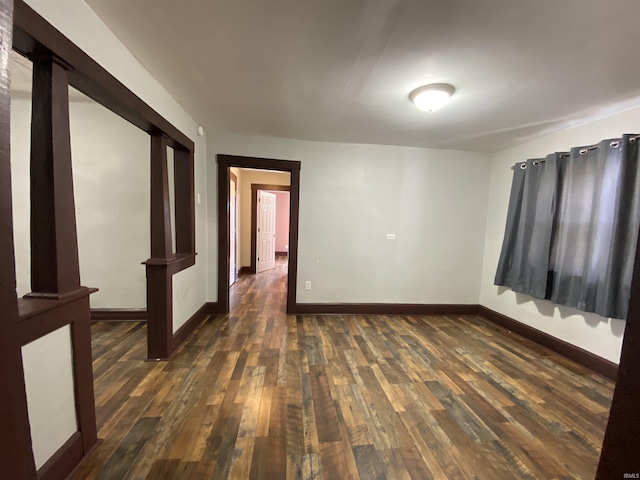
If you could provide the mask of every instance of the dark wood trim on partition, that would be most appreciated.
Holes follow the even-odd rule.
[[[176,254],[169,258],[165,259],[161,258],[152,258],[147,260],[142,264],[149,266],[165,267],[171,274],[177,273],[195,264],[195,260],[196,254]]]
[[[173,299],[172,294],[173,288],[173,275],[183,269],[184,264],[179,262],[163,264],[154,264],[148,261],[146,265],[147,287],[147,324],[148,358],[154,360],[168,360],[178,346],[174,340],[173,327]],[[195,256],[187,256],[192,266]]]
[[[0,322],[0,368],[2,375],[0,382],[0,436],[3,440],[3,446],[0,450],[0,478],[36,480],[37,476],[32,450],[21,349],[17,337],[17,325],[19,317],[16,289],[11,179],[10,134],[10,100],[8,63],[12,40],[13,0],[0,0],[0,260],[0,311],[2,315]]]
[[[9,45],[34,62],[34,82],[32,130],[32,218],[33,256],[32,293],[18,303],[15,294],[15,278],[12,236],[9,140],[9,114],[8,71],[0,72],[0,121],[2,141],[0,149],[0,249],[0,309],[6,322],[0,322],[0,365],[5,373],[0,386],[0,434],[9,442],[7,448],[0,449],[0,478],[36,478],[30,436],[20,345],[68,324],[71,330],[76,408],[83,455],[87,454],[97,443],[91,356],[89,294],[93,291],[79,285],[76,234],[68,118],[68,84],[77,89],[154,137],[155,148],[169,145],[175,150],[176,226],[177,254],[166,250],[166,228],[155,228],[160,234],[152,234],[155,247],[147,265],[148,276],[152,277],[147,295],[151,302],[148,314],[152,316],[155,305],[171,326],[171,275],[195,264],[195,209],[193,179],[194,143],[46,21],[22,0],[15,0],[15,9],[12,0],[0,0],[0,25],[2,65],[6,65]],[[47,463],[47,472],[57,472],[50,478],[63,478],[68,474],[73,454],[65,452]],[[167,164],[159,173],[162,189],[163,215],[166,206],[164,180]],[[165,355],[176,346],[173,336],[167,335]],[[67,451],[75,452],[74,440]],[[159,235],[165,242],[158,247]]]
[[[477,314],[478,308],[478,304],[385,304],[379,303],[367,304],[361,303],[325,304],[297,303],[295,306],[295,313],[301,315],[337,314],[346,315],[456,315]]]
[[[58,480],[67,478],[69,474],[82,459],[84,456],[82,438],[80,432],[76,432],[60,447],[46,463],[39,468],[37,472],[38,480]]]
[[[147,312],[146,308],[92,308],[90,312],[92,322],[109,322],[146,321],[147,316]]]
[[[207,302],[184,324],[173,334],[173,342],[172,353],[174,353],[179,347],[196,329],[201,324],[209,317],[218,313],[218,306],[217,302]]]
[[[76,301],[82,304],[81,316],[73,321],[70,326],[71,330],[72,354],[75,386],[74,384],[77,411],[78,427],[82,437],[83,453],[87,454],[98,442],[93,381],[91,331],[89,296]]]
[[[97,434],[92,364],[90,319],[89,310],[89,295],[96,290],[82,287],[82,294],[78,294],[61,299],[24,298],[19,301],[20,316],[16,338],[22,346],[68,325],[71,333],[75,402],[79,433],[81,437],[82,451],[80,458],[88,453],[97,444]]]
[[[174,150],[174,184],[175,196],[174,200],[175,208],[176,254],[191,254],[196,252],[195,241],[196,234],[195,227],[195,197],[194,174],[194,151]]]
[[[89,289],[83,286],[75,295],[66,297],[62,299],[47,299],[26,297],[18,300],[19,314],[17,337],[21,345],[25,345],[60,328],[84,317],[90,318],[88,300],[85,306],[81,301],[86,299],[96,289]],[[82,310],[86,306],[87,311]]]
[[[15,0],[13,49],[27,57],[48,51],[69,66],[68,79],[70,85],[149,134],[160,131],[166,135],[169,146],[177,150],[194,151],[194,142],[142,100],[31,8],[22,0]]]
[[[288,279],[287,288],[287,312],[293,314],[295,309],[297,282],[298,239],[300,182],[300,174],[301,162],[251,157],[217,154],[218,167],[217,172],[218,180],[218,297],[219,313],[224,314],[229,312],[229,237],[230,232],[229,209],[229,167],[250,168],[290,172],[290,218],[289,241]]]
[[[171,354],[173,320],[172,322],[173,299],[172,294],[173,278],[165,266],[146,264],[147,290],[147,337],[148,359],[165,360],[169,358]]]
[[[251,184],[251,260],[250,269],[251,267],[251,273],[257,273],[257,264],[256,260],[257,256],[257,196],[259,190],[276,191],[290,191],[290,186],[259,184]]]
[[[238,195],[238,181],[237,177],[234,173],[230,171],[229,174],[230,178],[230,182],[235,183],[235,191],[236,197],[235,201],[236,213],[236,222],[235,241],[236,249],[232,252],[230,249],[230,258],[232,255],[234,259],[235,271],[232,273],[236,276],[233,278],[233,282],[231,282],[231,278],[229,283],[232,284],[236,282],[238,278],[239,272],[237,251],[238,249],[238,238],[237,234],[238,230],[238,213],[237,215],[238,207],[237,199]]]
[[[478,315],[506,329],[538,344],[579,364],[606,378],[615,381],[618,373],[618,365],[583,349],[520,322],[514,319],[483,306],[478,305]]]
[[[617,380],[597,472],[596,479],[601,480],[624,478],[624,474],[635,474],[635,478],[640,478],[640,411],[638,407],[640,403],[640,241],[636,248],[632,280],[630,289],[631,293]]]
[[[67,69],[66,75],[69,84],[151,135],[155,161],[152,173],[152,217],[156,219],[152,232],[152,256],[146,263],[148,268],[158,270],[164,267],[166,276],[195,264],[195,246],[194,155],[194,142],[186,136],[116,79],[21,0],[16,0],[14,16],[14,50],[32,59],[48,56]],[[166,164],[166,145],[174,149],[174,159],[176,223],[176,253],[171,252],[171,234],[169,217],[168,188],[165,184],[165,178],[168,174]],[[148,285],[147,296],[155,302],[165,303],[165,309],[148,307],[148,315],[150,319],[154,311],[170,315],[171,310],[166,308],[166,300],[158,295],[172,295],[172,291],[162,287],[172,285],[171,281],[158,282],[158,274],[151,274],[156,281],[154,285]],[[155,339],[166,333],[165,342],[157,342],[162,348],[160,357],[168,357],[170,344],[166,324],[161,332],[150,336]],[[166,317],[159,321],[170,325],[171,319]],[[159,217],[166,217],[166,221],[158,222]],[[153,290],[156,295],[151,295],[149,290]]]
[[[49,478],[64,478],[81,458],[97,444],[97,434],[92,366],[89,296],[95,290],[80,286],[80,280],[71,156],[67,64],[44,47],[32,53],[33,71],[30,174],[31,190],[31,292],[18,302],[19,320],[14,338],[23,346],[56,330],[69,326],[72,355],[75,409],[77,418],[80,447],[71,450],[48,464]]]
[[[147,335],[149,359],[168,359],[176,348],[173,335],[173,286],[172,275],[195,264],[195,217],[193,152],[181,152],[174,149],[174,178],[176,231],[176,252],[173,252],[167,154],[167,136],[155,131],[151,136],[151,203],[151,258],[145,261],[147,282]]]
[[[170,207],[170,199],[167,156],[167,144],[166,137],[158,133],[151,134],[150,175],[151,182],[150,189],[151,198],[150,203],[151,255],[151,259],[167,259],[173,255]]]
[[[151,171],[151,199],[150,203],[151,213],[151,259],[146,261],[147,294],[147,329],[148,359],[168,359],[171,353],[172,327],[172,276],[168,271],[165,260],[174,255],[172,248],[171,221],[166,138],[160,133],[151,134],[151,159],[150,163]]]
[[[80,288],[80,280],[71,156],[67,68],[49,53],[33,57],[33,75],[30,160],[31,234],[31,296],[56,294],[63,295]]]

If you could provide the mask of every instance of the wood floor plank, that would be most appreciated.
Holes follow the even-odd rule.
[[[324,367],[318,365],[314,365],[310,367],[310,379],[314,408],[314,412],[317,424],[318,438],[320,443],[335,442],[340,440],[339,426],[334,403],[330,391],[329,384]]]
[[[231,479],[246,479],[250,477],[251,466],[255,441],[255,437],[241,437],[236,440],[235,447],[228,478]]]
[[[346,448],[344,442],[339,441],[337,442],[328,442],[320,444],[320,455],[323,478],[328,479],[359,479],[360,477],[352,449]]]
[[[156,417],[143,417],[134,425],[128,434],[123,440],[110,458],[98,476],[98,480],[116,478],[125,478],[136,460],[145,443],[153,437],[153,433],[159,422],[160,418]]]
[[[612,383],[520,337],[510,336],[478,316],[442,316],[286,315],[286,260],[278,260],[275,270],[241,277],[231,289],[231,314],[208,319],[168,362],[145,362],[145,323],[97,323],[92,326],[96,404],[102,442],[70,479],[219,479],[390,480],[463,479],[496,480],[594,478],[613,390]]]

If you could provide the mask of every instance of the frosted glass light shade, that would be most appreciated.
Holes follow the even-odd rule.
[[[435,111],[441,108],[449,99],[456,90],[453,86],[446,84],[433,84],[420,87],[412,92],[409,97],[419,109],[426,111]]]

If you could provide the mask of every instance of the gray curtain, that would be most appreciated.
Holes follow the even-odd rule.
[[[638,143],[633,135],[625,135],[622,139],[605,140],[594,146],[573,148],[570,153],[555,153],[543,159],[530,160],[515,166],[504,240],[494,284],[509,287],[515,291],[607,317],[626,318],[629,299],[631,275],[640,220],[640,169],[638,165]]]
[[[506,286],[517,292],[525,293],[537,298],[548,298],[548,288],[549,264],[557,194],[559,161],[549,163],[549,159],[562,159],[563,153],[550,154],[546,159],[531,159],[515,165],[510,200],[507,215],[507,226],[495,281],[496,285]]]

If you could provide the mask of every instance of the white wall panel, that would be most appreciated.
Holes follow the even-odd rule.
[[[76,414],[73,373],[72,351],[70,327],[65,326],[22,347],[26,389],[33,450],[36,468],[40,468],[78,429]]]

